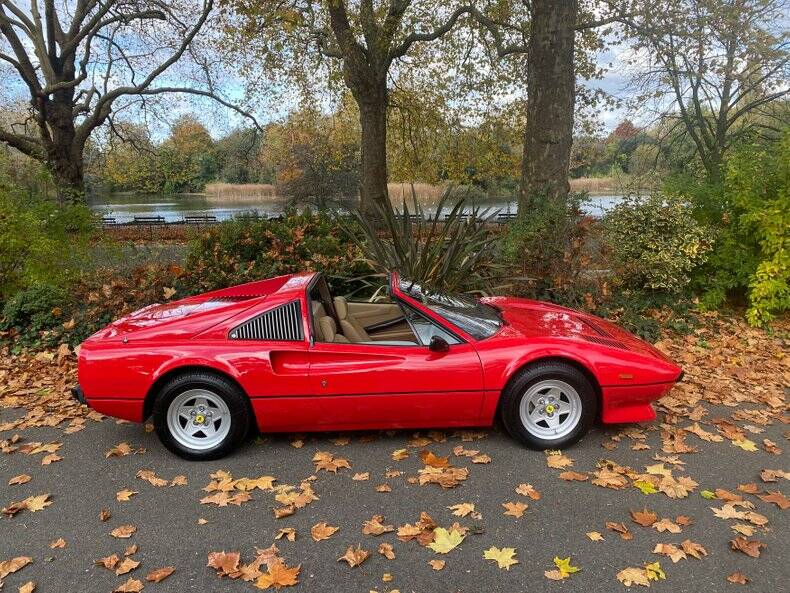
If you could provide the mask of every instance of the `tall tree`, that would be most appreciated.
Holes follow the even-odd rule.
[[[290,52],[295,52],[303,64],[309,62],[302,53],[305,47],[325,58],[339,62],[343,79],[358,105],[361,131],[361,169],[360,190],[361,208],[371,214],[376,214],[375,205],[389,207],[387,188],[388,172],[386,151],[387,141],[387,116],[390,90],[388,84],[393,64],[407,56],[414,45],[433,41],[450,32],[460,17],[469,10],[466,6],[454,8],[427,1],[413,0],[358,0],[292,0],[276,3],[261,3],[256,0],[229,0],[229,4],[245,21],[238,29],[242,36],[262,38],[266,47],[288,47]]]
[[[737,139],[747,133],[767,134],[775,137],[787,121],[787,107],[782,100],[789,93],[790,35],[787,30],[788,0],[668,0],[660,3],[638,2],[621,19],[631,36],[633,55],[631,67],[633,89],[641,108],[652,106],[661,120],[670,122],[668,137],[679,143],[689,140],[707,175],[714,182],[721,180],[723,159]]]
[[[84,191],[84,148],[92,132],[111,118],[117,102],[124,97],[144,97],[174,92],[195,94],[212,98],[231,108],[238,109],[214,93],[211,84],[201,88],[180,84],[159,84],[166,72],[188,52],[194,57],[192,50],[196,37],[206,24],[213,7],[213,0],[204,0],[198,9],[189,1],[164,2],[159,0],[79,0],[57,3],[52,0],[23,2],[11,0],[0,0],[0,64],[5,64],[3,91],[7,100],[27,101],[26,118],[0,128],[0,141],[46,164],[55,178],[61,199],[80,199]],[[199,72],[207,73],[209,69],[200,67]]]
[[[487,9],[473,9],[472,14],[493,40],[495,53],[501,58],[513,55],[526,55],[526,70],[527,120],[525,125],[519,203],[520,209],[525,210],[541,198],[565,202],[570,189],[568,179],[573,133],[576,99],[578,89],[576,81],[579,71],[586,77],[591,77],[595,71],[589,56],[599,45],[593,30],[615,21],[614,17],[592,18],[591,5],[580,6],[579,0],[532,0],[524,5],[519,1],[511,2],[508,10],[503,11],[497,2]]]

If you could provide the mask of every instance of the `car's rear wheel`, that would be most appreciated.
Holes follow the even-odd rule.
[[[569,446],[583,437],[592,425],[597,414],[598,402],[595,390],[585,375],[577,368],[567,363],[550,361],[531,365],[521,371],[509,383],[502,395],[501,412],[503,423],[510,435],[533,449],[551,449]]]
[[[246,395],[232,382],[222,377],[209,373],[193,372],[177,376],[163,386],[155,402],[153,412],[154,425],[161,441],[169,450],[186,459],[193,460],[209,460],[221,458],[236,448],[245,439],[251,418]]]

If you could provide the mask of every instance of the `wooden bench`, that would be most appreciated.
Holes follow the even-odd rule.
[[[261,216],[257,213],[242,213],[235,216],[234,219],[236,220],[248,222],[261,220]]]
[[[118,224],[118,223],[115,217],[112,217],[106,216],[101,218],[101,224],[104,226],[113,226]]]
[[[184,217],[184,223],[188,225],[196,225],[213,224],[217,223],[217,218],[213,215],[189,215]]]
[[[499,213],[496,218],[497,224],[502,225],[506,224],[513,221],[517,218],[517,213]]]
[[[131,224],[138,225],[146,225],[151,226],[162,225],[166,224],[165,218],[161,216],[134,216]]]

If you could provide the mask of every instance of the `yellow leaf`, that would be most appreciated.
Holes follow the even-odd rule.
[[[604,539],[601,533],[596,531],[590,531],[592,532],[587,532],[586,535],[591,541],[604,541]]]
[[[552,560],[559,571],[563,576],[563,578],[568,576],[573,573],[578,572],[581,568],[574,566],[570,566],[570,557],[562,559],[556,557]]]
[[[645,565],[645,570],[648,580],[658,580],[667,578],[663,570],[662,570],[658,561]]]
[[[454,529],[448,532],[447,529],[439,527],[434,530],[434,541],[427,547],[438,553],[445,554],[447,553],[456,547],[464,540],[465,536],[462,532]]]
[[[742,439],[740,440],[733,440],[732,444],[741,448],[746,451],[751,452],[755,452],[758,450],[756,444],[752,441],[748,439]]]
[[[516,553],[516,549],[507,547],[501,549],[493,546],[484,552],[483,559],[493,560],[497,562],[499,568],[507,570],[513,565],[518,563],[518,561],[515,557]]]

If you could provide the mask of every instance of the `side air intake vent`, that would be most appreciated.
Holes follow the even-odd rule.
[[[232,329],[230,333],[230,339],[250,340],[303,341],[301,308],[299,301],[293,301],[266,312]]]
[[[582,337],[588,341],[607,346],[620,349],[628,350],[627,346],[618,340],[610,338],[606,338],[595,336],[583,335]]]

